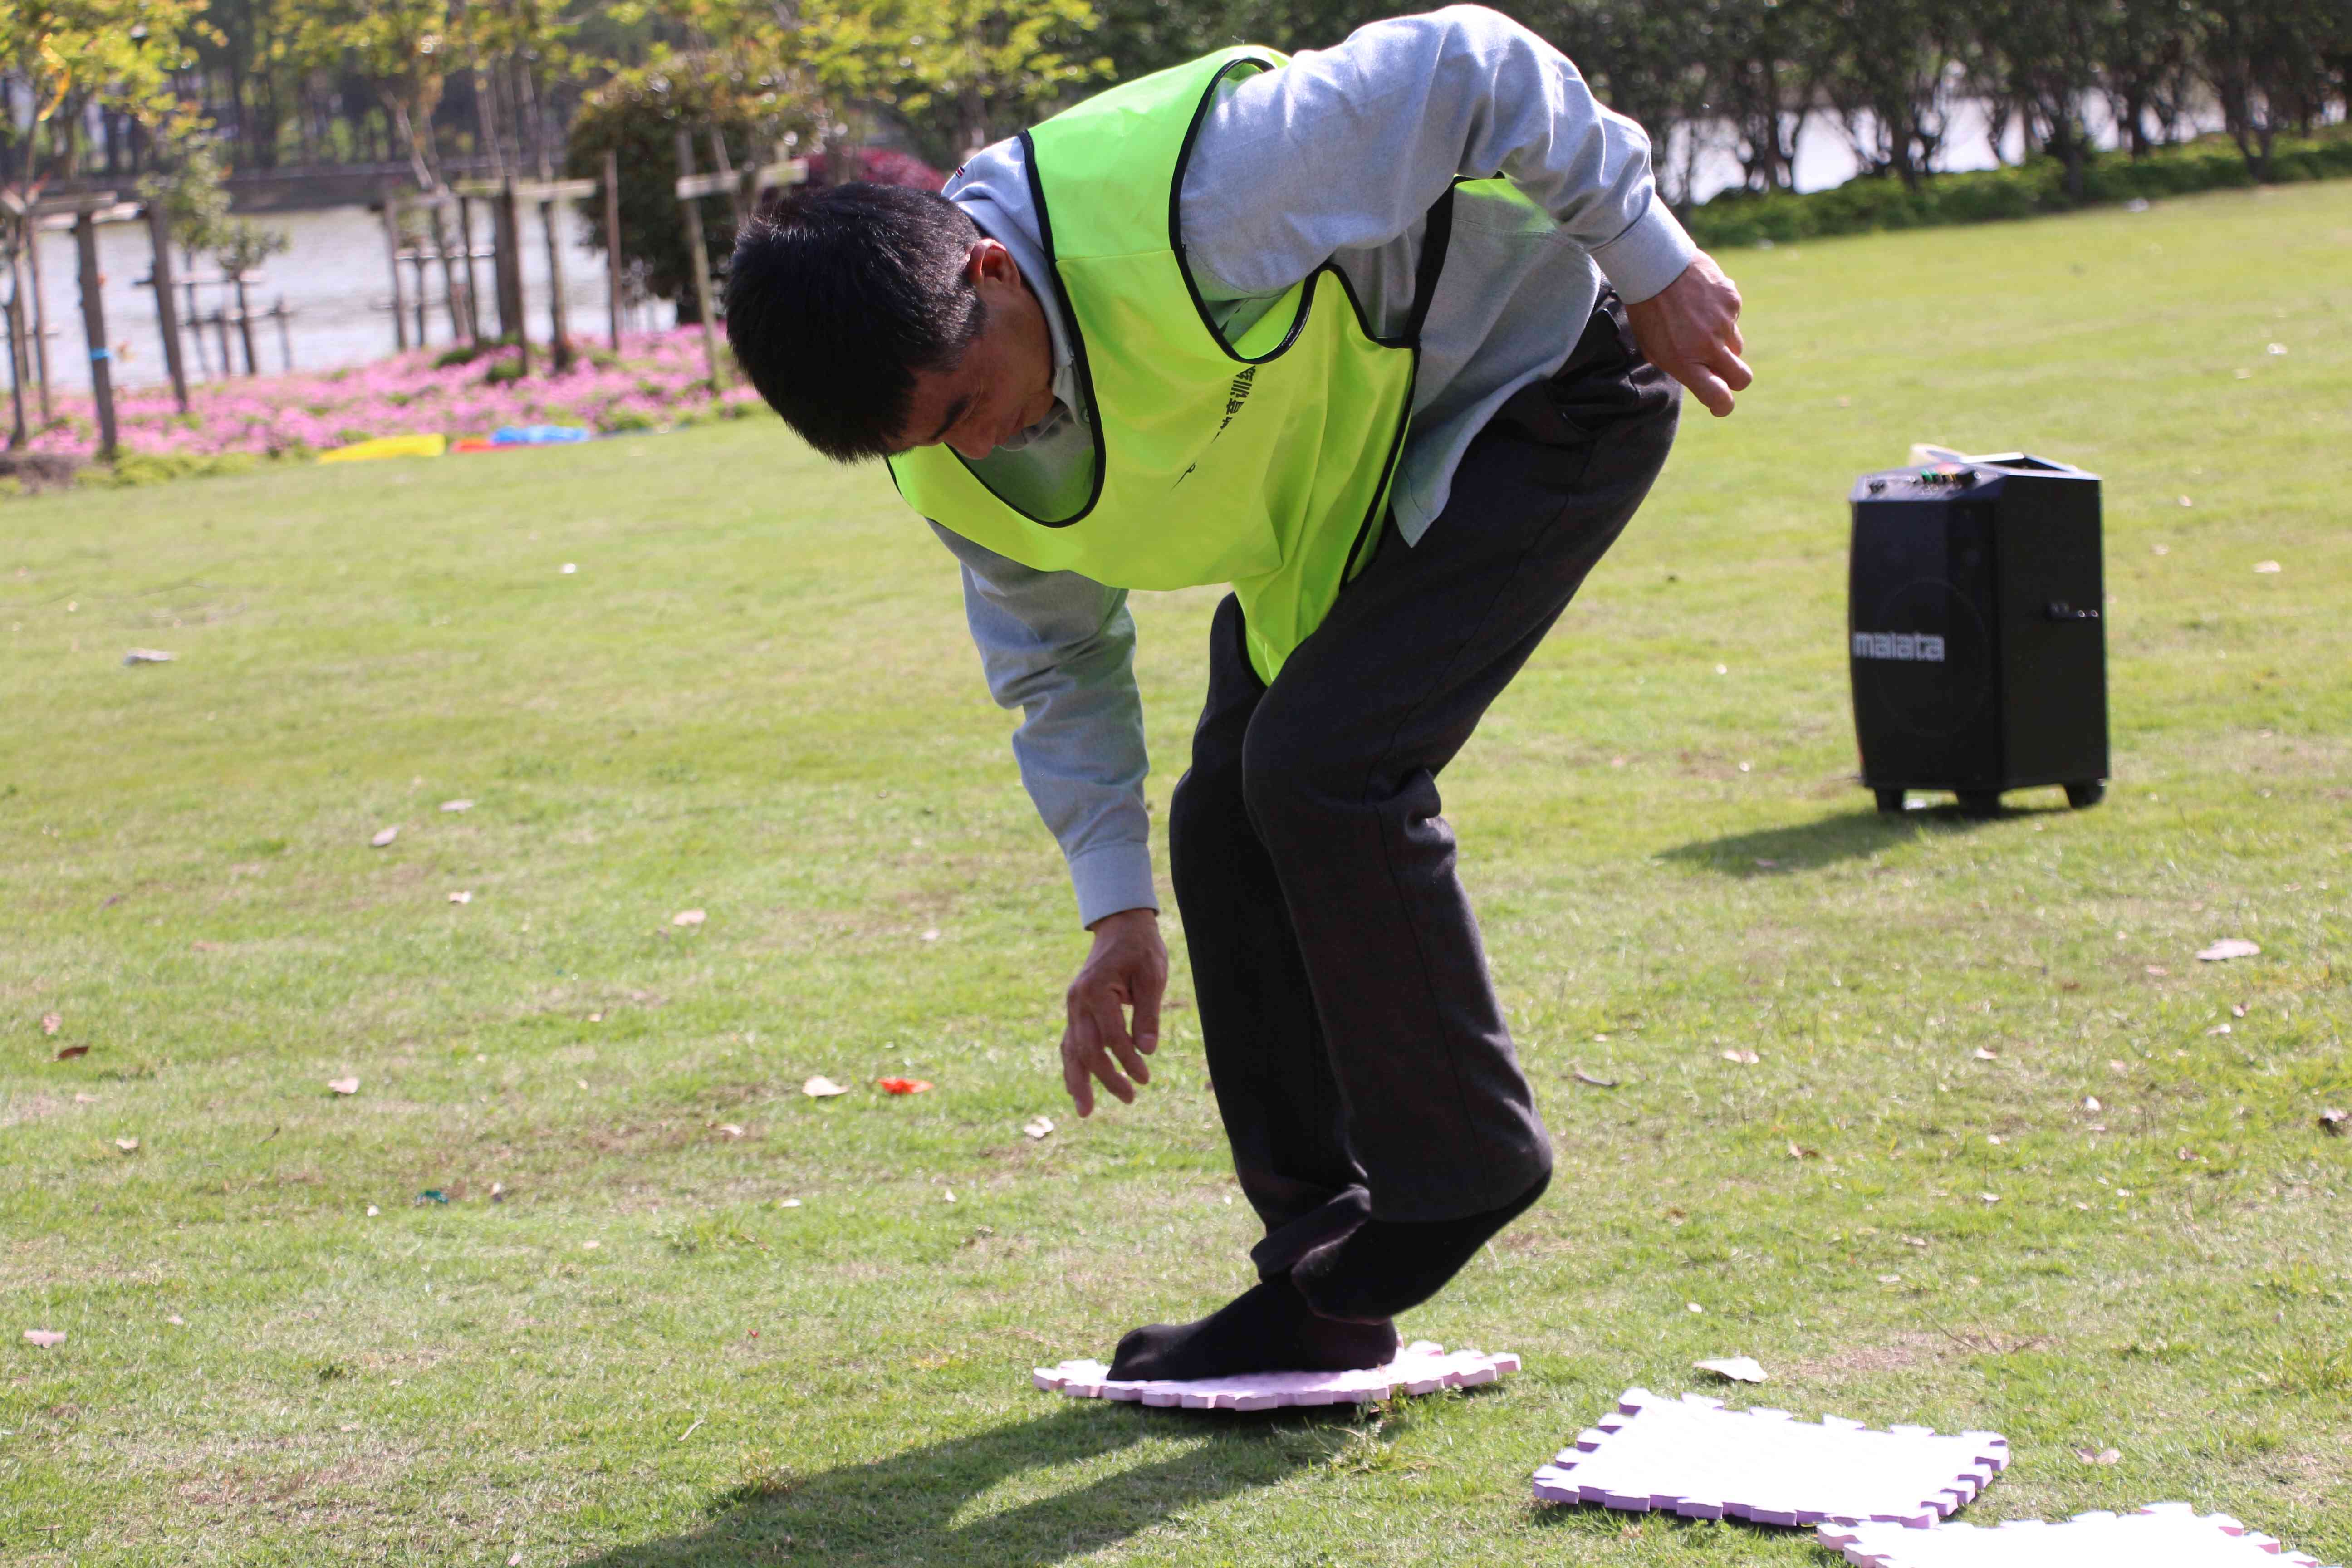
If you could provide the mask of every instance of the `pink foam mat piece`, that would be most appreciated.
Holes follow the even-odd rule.
[[[1916,1529],[1929,1525],[1971,1501],[2010,1461],[2006,1439],[1987,1431],[1939,1436],[1927,1427],[1898,1426],[1881,1432],[1834,1415],[1816,1424],[1797,1422],[1790,1412],[1768,1409],[1730,1412],[1720,1401],[1692,1394],[1672,1400],[1635,1387],[1621,1396],[1617,1409],[1534,1475],[1533,1489],[1538,1501],[1597,1504],[1626,1510],[1661,1510],[1693,1518],[1740,1517],[1758,1523],[1798,1527],[1877,1521]]]
[[[1471,1348],[1449,1352],[1431,1342],[1414,1342],[1383,1367],[1350,1372],[1274,1372],[1204,1380],[1111,1380],[1106,1364],[1096,1361],[1070,1361],[1033,1372],[1036,1387],[1075,1397],[1098,1398],[1173,1408],[1244,1411],[1381,1401],[1397,1394],[1425,1394],[1447,1387],[1467,1387],[1492,1384],[1521,1368],[1517,1353],[1488,1354]]]
[[[2189,1503],[2158,1503],[2130,1514],[2090,1512],[2063,1522],[2013,1521],[1989,1528],[1949,1524],[1921,1532],[1875,1524],[1822,1525],[1817,1538],[1858,1568],[2320,1568],[2311,1555],[2284,1552],[2280,1542],[2225,1515],[2199,1516]]]

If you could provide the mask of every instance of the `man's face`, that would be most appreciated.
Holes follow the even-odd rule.
[[[986,312],[985,325],[952,366],[917,374],[908,417],[897,445],[901,450],[943,443],[975,461],[1049,415],[1053,406],[1051,340],[1041,307],[1023,279],[1009,252],[996,240],[982,238],[972,245],[965,272],[978,291]]]

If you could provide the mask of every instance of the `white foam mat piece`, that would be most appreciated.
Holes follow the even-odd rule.
[[[1423,1395],[1444,1388],[1489,1384],[1521,1368],[1517,1353],[1488,1354],[1471,1348],[1449,1352],[1431,1342],[1416,1342],[1405,1347],[1391,1363],[1379,1368],[1344,1372],[1273,1372],[1203,1380],[1110,1380],[1108,1366],[1097,1361],[1070,1361],[1033,1372],[1036,1387],[1071,1396],[1137,1403],[1158,1407],[1244,1411],[1382,1401],[1397,1394]]]
[[[1722,1402],[1692,1394],[1673,1400],[1635,1387],[1622,1395],[1617,1410],[1534,1474],[1538,1501],[1592,1503],[1626,1510],[1661,1510],[1693,1518],[1740,1517],[1758,1523],[1796,1527],[1881,1521],[1916,1530],[1970,1502],[2010,1461],[2007,1439],[1985,1431],[1940,1436],[1927,1427],[1900,1426],[1881,1432],[1834,1415],[1809,1425],[1780,1410],[1727,1411]]]
[[[2283,1551],[2281,1543],[2225,1515],[2199,1516],[2189,1503],[2158,1503],[2132,1514],[2086,1513],[2063,1522],[2013,1521],[1989,1528],[1951,1524],[1919,1532],[1880,1524],[1822,1525],[1818,1533],[1822,1544],[1841,1551],[1855,1568],[2319,1568],[2314,1557]]]

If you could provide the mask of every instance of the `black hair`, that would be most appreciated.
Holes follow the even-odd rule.
[[[724,323],[735,358],[766,402],[822,454],[841,462],[887,456],[897,449],[918,373],[952,366],[985,323],[984,306],[963,269],[979,229],[959,206],[933,192],[900,186],[856,183],[792,190],[747,225],[732,254],[725,291]]]

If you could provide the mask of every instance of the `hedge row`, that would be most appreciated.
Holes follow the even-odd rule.
[[[1727,192],[1692,210],[1685,223],[1699,245],[1713,249],[1865,232],[2015,219],[2116,203],[2253,185],[2257,183],[2233,143],[2214,137],[2185,147],[2161,149],[2140,160],[2109,152],[2085,165],[2082,201],[2066,192],[2063,164],[2045,156],[2015,167],[1932,175],[1915,190],[1890,177],[1860,177],[1831,189],[1801,195]],[[2309,140],[2280,138],[2273,152],[2270,184],[2352,176],[2352,134],[2337,132]]]

